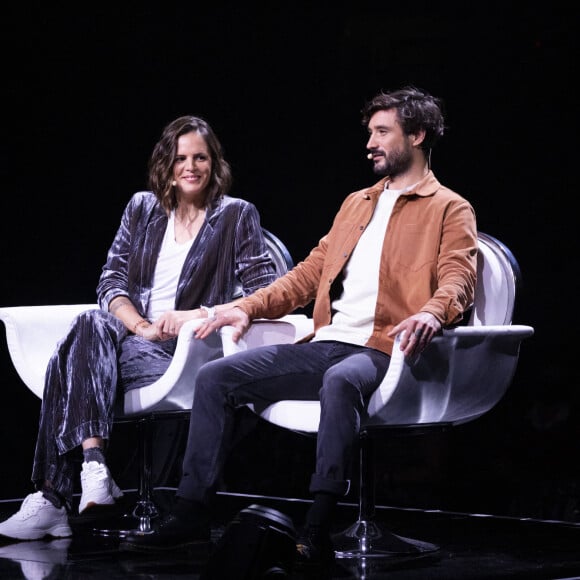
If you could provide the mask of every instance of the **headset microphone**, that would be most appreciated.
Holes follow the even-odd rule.
[[[368,158],[369,160],[373,158],[372,152],[371,154],[370,152],[367,156],[367,160]]]

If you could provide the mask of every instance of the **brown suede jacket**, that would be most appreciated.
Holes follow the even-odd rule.
[[[445,327],[458,323],[473,301],[475,288],[478,245],[475,213],[470,203],[453,191],[441,185],[431,171],[413,189],[401,195],[394,205],[383,243],[379,277],[379,288],[373,332],[366,346],[391,354],[394,340],[386,335],[400,321],[420,311],[431,312]],[[289,272],[268,286],[241,300],[237,305],[249,315],[250,319],[261,318],[274,319],[290,313],[314,300],[313,318],[315,330],[331,322],[331,297],[337,294],[331,289],[347,262],[362,233],[373,215],[378,199],[388,178],[384,178],[373,186],[350,194],[344,201],[329,231],[307,257]]]

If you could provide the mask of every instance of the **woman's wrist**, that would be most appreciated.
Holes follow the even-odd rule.
[[[145,325],[150,325],[149,321],[148,321],[144,319],[140,319],[134,324],[132,329],[134,334],[140,336],[139,332],[139,328],[140,328]]]

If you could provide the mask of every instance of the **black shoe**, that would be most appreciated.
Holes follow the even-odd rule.
[[[312,526],[306,528],[303,534],[297,539],[296,546],[296,557],[295,564],[297,568],[306,567],[330,566],[334,564],[335,554],[329,533],[324,529]]]
[[[209,524],[192,521],[191,518],[183,518],[170,514],[160,519],[151,532],[134,531],[127,535],[119,544],[119,550],[146,552],[161,552],[196,548],[205,549],[209,548],[211,531]]]

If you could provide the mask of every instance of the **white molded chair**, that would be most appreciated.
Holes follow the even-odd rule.
[[[135,528],[145,531],[150,529],[152,519],[158,515],[158,509],[153,499],[151,479],[152,475],[152,428],[154,421],[171,418],[188,417],[192,405],[194,378],[200,365],[207,361],[223,356],[222,335],[215,333],[203,341],[193,339],[193,332],[202,321],[193,320],[183,325],[180,331],[174,356],[165,374],[152,384],[126,393],[123,402],[115,412],[115,422],[135,422],[138,429],[139,488],[137,505],[126,516],[121,527],[94,531],[106,535],[118,535]],[[0,308],[0,318],[5,326],[7,345],[12,362],[21,380],[37,397],[42,398],[46,368],[59,340],[65,336],[75,316],[86,310],[99,308],[97,304],[74,304],[69,305],[14,306]],[[295,314],[270,323],[266,338],[273,342],[291,342],[305,335],[310,327],[306,316]],[[282,275],[293,266],[293,261],[285,245],[275,235],[263,228],[269,252],[274,261],[278,275]],[[229,341],[227,328],[223,335]]]
[[[333,537],[337,558],[352,558],[385,557],[404,554],[409,555],[435,551],[438,547],[429,543],[398,536],[384,529],[375,520],[375,496],[373,462],[371,450],[372,436],[382,430],[404,429],[410,431],[445,428],[475,420],[494,407],[501,399],[512,381],[516,369],[521,341],[533,335],[534,328],[523,325],[512,325],[517,286],[520,280],[520,271],[516,259],[506,246],[493,237],[479,232],[478,276],[474,304],[466,325],[443,330],[414,362],[406,361],[398,346],[401,336],[397,337],[390,366],[384,380],[371,397],[367,407],[368,415],[362,419],[360,436],[359,489],[359,512],[357,521],[342,533]],[[275,402],[260,413],[261,418],[282,427],[305,435],[316,435],[319,426],[320,406],[318,401],[288,401]],[[268,322],[256,321],[239,344],[225,343],[225,347],[239,350],[269,343]]]

